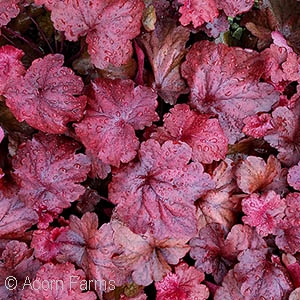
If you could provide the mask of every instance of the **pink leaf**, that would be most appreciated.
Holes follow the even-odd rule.
[[[137,233],[145,233],[149,228],[156,238],[177,237],[192,237],[196,232],[196,222],[194,201],[210,189],[214,188],[214,184],[209,175],[205,173],[201,164],[195,162],[189,163],[192,152],[191,148],[185,143],[175,143],[168,141],[161,146],[155,141],[150,139],[142,144],[139,153],[140,162],[136,163],[132,163],[118,170],[113,170],[113,178],[109,188],[109,198],[113,203],[117,204],[117,212],[131,230]]]
[[[132,55],[132,46],[130,40],[134,38],[140,33],[141,19],[144,6],[143,1],[139,0],[115,0],[107,2],[93,0],[76,2],[67,0],[56,1],[55,5],[49,5],[49,1],[42,1],[52,11],[51,16],[55,28],[60,31],[64,31],[67,39],[71,41],[77,41],[79,37],[87,35],[88,51],[91,56],[92,63],[98,68],[105,69],[111,64],[118,66],[126,63]]]
[[[240,255],[239,260],[240,261],[234,268],[235,275],[241,283],[241,292],[245,299],[253,300],[265,298],[266,299],[286,299],[292,288],[292,284],[285,268],[280,265],[277,261],[270,261],[266,259],[265,254],[258,250],[247,250]],[[276,257],[272,257],[272,260],[276,260]]]
[[[229,22],[228,21],[228,17],[223,13],[220,14],[220,15],[211,22],[206,23],[208,24],[203,24],[201,28],[209,37],[212,37],[217,38],[220,34],[229,30],[230,26]]]
[[[85,276],[84,272],[80,269],[76,270],[73,264],[66,262],[68,263],[55,265],[51,263],[43,265],[38,271],[35,278],[31,282],[35,288],[30,287],[24,291],[21,300],[41,299],[54,300],[56,299],[75,300],[93,300],[97,299],[95,293],[88,288],[87,292],[84,291],[85,286],[88,286]]]
[[[180,19],[179,19],[182,25],[188,25],[191,21],[195,28],[201,25],[205,22],[212,22],[219,14],[218,9],[223,9],[226,15],[233,17],[246,11],[250,10],[254,3],[254,0],[242,0],[236,1],[224,0],[207,0],[203,1],[195,0],[179,0],[179,3],[182,3],[184,5],[178,10],[182,15]]]
[[[81,219],[81,220],[75,216],[71,215],[69,229],[61,233],[57,240],[60,244],[60,252],[57,256],[57,260],[60,262],[64,262],[69,261],[75,264],[84,270],[88,278],[92,279],[96,279],[105,284],[95,286],[95,287],[99,296],[105,291],[109,291],[113,288],[110,284],[114,283],[119,286],[123,284],[127,281],[128,273],[117,268],[113,263],[111,259],[112,256],[119,251],[113,241],[113,231],[108,223],[103,225],[98,230],[98,216],[94,213],[85,213]]]
[[[63,243],[58,242],[57,239],[62,232],[64,232],[68,229],[66,227],[56,228],[48,228],[44,230],[34,230],[33,235],[31,243],[31,247],[34,249],[34,253],[35,257],[44,262],[56,261],[56,257],[58,254],[60,250],[60,245]]]
[[[215,0],[207,0],[203,1],[195,0],[179,0],[178,2],[184,5],[180,7],[179,11],[182,15],[179,20],[182,25],[188,25],[191,21],[195,28],[202,25],[205,22],[211,22],[219,14]]]
[[[25,69],[21,61],[22,56],[23,57],[24,53],[23,51],[14,47],[10,45],[5,45],[0,48],[0,94],[6,95],[7,88],[8,88],[11,82],[12,81],[19,78],[25,73]]]
[[[200,284],[204,279],[204,273],[198,270],[193,267],[189,267],[186,263],[181,263],[175,267],[175,273],[169,273],[165,276],[163,280],[155,283],[157,294],[156,299],[159,300],[187,299],[193,299],[204,300],[209,297],[209,293],[208,289],[204,284]]]
[[[194,111],[190,110],[188,105],[184,104],[179,104],[174,106],[170,111],[170,113],[164,115],[164,125],[162,128],[158,128],[157,132],[151,135],[152,138],[156,139],[161,143],[168,140],[181,141],[186,143],[193,149],[192,160],[207,164],[211,163],[216,160],[224,159],[227,152],[227,143],[228,141],[221,128],[217,119],[209,119],[207,115],[202,115]]]
[[[298,165],[294,166],[289,169],[288,174],[287,180],[289,185],[293,187],[295,189],[299,191],[300,191],[300,162],[299,160]]]
[[[248,197],[242,200],[242,206],[243,212],[247,215],[242,217],[243,222],[251,226],[255,227],[258,233],[262,236],[266,236],[269,234],[275,234],[275,230],[278,223],[283,219],[284,216],[285,204],[286,206],[285,199],[283,199],[273,191],[270,191],[260,196],[257,194],[252,194]]]
[[[283,250],[287,253],[293,254],[300,251],[300,221],[299,223],[300,217],[300,193],[289,193],[286,197],[286,204],[287,206],[285,210],[285,218],[278,225],[275,242],[279,249]]]
[[[233,226],[228,234],[224,243],[224,247],[222,252],[224,257],[233,261],[235,261],[238,255],[245,250],[250,249],[254,249],[259,250],[266,253],[268,249],[267,245],[264,239],[260,236],[258,234],[256,230],[247,225],[237,224]]]
[[[223,9],[227,16],[235,17],[236,15],[249,11],[253,5],[255,1],[253,0],[239,0],[235,1],[227,0],[216,0],[218,8],[221,9]]]
[[[7,98],[6,103],[18,120],[20,122],[25,120],[29,125],[35,128],[48,133],[63,133],[67,130],[66,126],[68,122],[75,121],[81,119],[86,102],[86,97],[73,97],[80,94],[83,88],[83,83],[80,77],[75,75],[71,69],[62,66],[64,57],[60,54],[50,54],[45,57],[35,60],[27,71],[24,77],[20,79],[16,78],[11,84],[5,95]]]
[[[103,163],[119,166],[121,162],[126,163],[130,161],[135,157],[139,144],[134,130],[140,130],[158,120],[158,116],[155,111],[157,105],[156,94],[151,88],[140,86],[134,88],[134,83],[130,80],[112,80],[99,78],[93,84],[93,88],[89,97],[87,110],[84,119],[79,123],[74,125],[76,133],[88,150],[95,156],[102,160]]]
[[[0,259],[0,299],[20,299],[26,287],[25,282],[31,282],[35,275],[41,264],[32,256],[33,250],[28,248],[25,243],[14,240],[8,243],[2,253]],[[13,276],[16,280],[5,281],[9,276]],[[10,290],[5,284],[7,282],[9,287],[16,287]],[[17,284],[14,286],[14,281]]]
[[[273,127],[271,123],[271,119],[272,119],[270,115],[266,113],[262,113],[264,114],[250,116],[245,118],[243,121],[245,125],[243,128],[243,133],[244,133],[249,136],[251,136],[255,138],[260,138],[264,137],[269,130],[273,129]]]
[[[0,27],[1,27],[8,24],[12,18],[14,18],[19,14],[20,10],[18,3],[22,1],[20,0],[0,0]]]
[[[20,201],[17,195],[17,189],[13,189],[5,193],[4,191],[0,191],[0,238],[6,238],[13,239],[22,236],[26,230],[30,228],[33,225],[37,223],[38,217],[34,210],[30,208],[25,206],[23,202]]]
[[[162,280],[163,276],[170,272],[171,268],[169,264],[176,265],[179,261],[190,249],[188,245],[186,245],[187,239],[184,240],[180,239],[157,239],[147,233],[143,235],[135,234],[127,227],[117,221],[112,221],[111,226],[114,232],[114,241],[116,246],[120,247],[120,254],[113,257],[112,259],[114,263],[118,268],[132,271],[132,279],[137,284],[147,286],[153,281],[158,281]]]
[[[20,186],[19,197],[29,206],[36,210],[39,215],[39,227],[44,228],[65,208],[69,207],[70,203],[78,199],[84,192],[85,188],[78,183],[84,181],[90,168],[90,162],[84,154],[75,154],[75,152],[80,146],[75,142],[64,137],[37,133],[30,142],[29,140],[19,148],[17,155],[13,160],[14,174]]]
[[[191,90],[190,97],[190,103],[202,113],[218,115],[220,123],[231,145],[243,136],[242,130],[243,124],[243,119],[258,112],[265,112],[270,110],[272,105],[279,99],[278,93],[274,91],[274,87],[266,83],[258,82],[264,67],[262,59],[257,53],[248,51],[238,48],[228,47],[223,44],[216,44],[205,41],[195,43],[186,57],[186,61],[182,65],[182,74],[186,79]]]
[[[268,187],[276,178],[278,178],[281,172],[281,166],[279,161],[272,155],[268,159],[266,164],[262,158],[254,156],[249,156],[237,167],[236,171],[237,183],[240,189],[245,193],[250,194],[257,191],[264,191],[269,190]]]

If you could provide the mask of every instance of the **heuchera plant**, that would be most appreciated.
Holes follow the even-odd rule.
[[[300,7],[300,1],[203,0],[0,0],[0,299],[23,300],[35,299],[140,300],[206,300],[300,300]]]

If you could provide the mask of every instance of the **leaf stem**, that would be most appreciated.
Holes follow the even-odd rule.
[[[41,55],[45,54],[43,52],[43,51],[32,42],[25,38],[19,33],[15,31],[8,27],[4,26],[0,29],[3,30],[7,33],[11,35],[20,39],[30,46],[30,47],[36,51]]]
[[[45,41],[49,48],[52,54],[53,52],[54,54],[54,51],[48,39],[45,34],[45,32],[43,30],[35,20],[30,16],[31,21],[33,22],[40,33],[44,41]]]

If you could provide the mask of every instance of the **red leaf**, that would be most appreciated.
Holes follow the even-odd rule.
[[[194,111],[190,110],[188,105],[184,104],[179,104],[174,106],[170,111],[170,113],[164,115],[164,125],[162,128],[158,128],[157,132],[151,135],[152,138],[156,139],[161,143],[169,140],[186,142],[193,150],[192,160],[207,164],[211,163],[216,160],[224,159],[227,152],[227,143],[228,141],[221,128],[217,119],[209,119],[207,115],[202,115]]]
[[[195,0],[179,0],[178,2],[183,4],[179,11],[182,15],[180,19],[179,19],[182,25],[188,25],[191,21],[195,28],[201,25],[205,22],[210,22],[219,15],[218,9],[223,9],[225,13],[229,16],[234,17],[237,15],[250,10],[254,3],[254,0],[241,0],[235,1],[225,0],[207,0],[203,1]]]
[[[204,279],[204,273],[198,270],[193,267],[189,267],[186,263],[181,263],[175,267],[175,273],[169,273],[165,276],[163,280],[155,283],[157,293],[156,300],[168,300],[179,299],[184,300],[193,299],[204,300],[209,297],[209,293],[208,289],[204,284],[200,284]]]
[[[179,11],[182,15],[179,20],[182,25],[188,25],[191,21],[192,23],[195,28],[202,25],[205,22],[209,22],[213,21],[214,18],[218,16],[219,12],[218,13],[217,5],[215,0],[207,0],[203,1],[193,0],[179,0],[178,2],[184,5],[180,7]]]
[[[20,10],[18,4],[22,0],[0,0],[0,27],[1,27],[8,24],[11,19],[16,17],[19,14]]]
[[[0,94],[5,95],[8,88],[12,80],[16,79],[20,80],[20,77],[25,73],[25,69],[21,61],[22,56],[23,57],[24,53],[23,51],[14,47],[10,45],[5,45],[0,48]],[[7,1],[5,0],[5,4]],[[1,23],[1,16],[0,21]]]
[[[154,75],[155,81],[152,88],[155,88],[164,101],[171,104],[175,103],[180,94],[186,94],[188,90],[185,82],[180,75],[180,65],[185,53],[185,45],[189,37],[189,30],[181,26],[176,26],[176,22],[169,20],[164,20],[155,24],[155,30],[149,33],[143,34],[139,40],[145,48],[148,58],[151,64]]]
[[[253,5],[255,1],[253,0],[239,0],[235,1],[227,0],[216,0],[218,8],[221,9],[223,9],[226,14],[227,15],[233,17],[234,17],[239,14],[249,11]]]
[[[14,240],[8,243],[2,254],[0,258],[0,299],[20,299],[23,293],[26,286],[25,283],[32,280],[40,266],[40,262],[33,257],[32,253],[33,253],[32,249],[28,249],[27,245],[25,243]],[[5,281],[9,276],[13,276],[16,280],[12,279]],[[16,287],[11,289],[7,287]],[[12,285],[16,282],[16,286]],[[6,282],[8,285],[4,286]]]
[[[242,217],[243,222],[251,226],[255,227],[258,233],[262,236],[266,236],[269,234],[275,234],[276,227],[279,222],[283,219],[284,215],[284,211],[286,206],[285,199],[283,199],[273,191],[268,191],[267,193],[260,196],[257,194],[252,194],[248,197],[242,200],[242,206],[243,212],[247,215]]]
[[[48,228],[44,230],[34,230],[33,235],[31,243],[31,247],[34,248],[34,253],[35,257],[44,262],[56,261],[56,257],[60,251],[60,247],[61,243],[57,241],[58,236],[67,230],[66,226],[60,228]]]
[[[285,218],[278,225],[275,242],[279,249],[283,250],[287,253],[293,254],[300,251],[300,221],[299,223],[300,217],[300,193],[291,193],[286,196],[286,202],[287,206],[285,210]]]
[[[245,193],[250,194],[257,191],[266,191],[270,189],[269,185],[273,182],[280,176],[281,170],[281,166],[279,161],[272,155],[268,159],[266,164],[262,158],[254,156],[249,156],[237,167],[236,171],[237,183],[240,189]]]
[[[33,225],[37,223],[38,217],[34,210],[30,208],[25,206],[24,203],[19,200],[16,189],[13,189],[5,194],[4,191],[0,191],[0,238],[13,239],[22,236],[26,230],[30,228]]]
[[[67,130],[66,125],[69,122],[81,119],[86,102],[86,97],[73,97],[80,94],[83,88],[83,83],[80,77],[75,75],[71,69],[62,66],[64,57],[59,54],[50,54],[42,58],[40,58],[34,61],[23,78],[16,78],[11,84],[5,95],[7,98],[6,103],[20,123],[25,120],[29,125],[35,128],[48,133],[63,133]]]
[[[114,80],[99,78],[93,84],[93,88],[91,92],[91,96],[88,100],[88,105],[85,117],[80,123],[74,125],[76,133],[80,138],[87,150],[100,159],[106,164],[110,164],[118,167],[121,162],[126,163],[130,161],[135,157],[139,142],[135,134],[134,130],[140,130],[158,120],[158,116],[155,111],[157,106],[156,95],[153,90],[147,87],[139,86],[134,89],[134,83],[130,80]]]
[[[300,191],[300,162],[299,160],[298,165],[294,166],[289,169],[287,178],[288,184],[294,188],[295,189],[299,191]]]
[[[248,51],[238,48],[228,47],[223,44],[216,44],[205,41],[200,42],[195,43],[186,57],[186,61],[182,65],[182,74],[186,78],[191,90],[190,99],[191,105],[196,108],[202,113],[218,115],[220,123],[231,144],[242,137],[243,119],[258,112],[265,112],[270,110],[272,105],[279,99],[279,95],[274,90],[273,86],[258,81],[262,73],[264,65],[262,59],[257,53]]]
[[[140,33],[141,19],[144,6],[143,1],[139,0],[115,0],[107,2],[93,0],[77,2],[66,0],[56,1],[55,5],[49,5],[49,1],[38,1],[38,3],[46,3],[46,6],[52,11],[51,16],[55,28],[60,31],[64,31],[67,39],[71,41],[77,41],[79,37],[87,35],[88,51],[91,56],[92,63],[98,68],[104,69],[108,67],[110,63],[114,65],[119,66],[128,62],[132,54],[132,46],[130,40],[134,38]]]
[[[75,268],[73,264],[66,262],[68,263],[55,265],[51,263],[43,265],[38,271],[35,278],[31,281],[32,287],[30,286],[25,290],[22,296],[22,300],[41,299],[53,300],[57,299],[72,300],[93,300],[97,299],[95,293],[88,288],[88,291],[84,291],[85,286],[89,286],[83,271],[79,269],[75,271]]]
[[[94,213],[85,213],[81,219],[81,220],[75,216],[71,215],[70,218],[69,230],[62,232],[60,236],[56,239],[60,244],[60,252],[57,256],[57,260],[60,262],[64,262],[69,261],[75,264],[84,270],[89,279],[96,279],[103,283],[106,282],[106,284],[98,285],[95,287],[99,296],[104,291],[110,291],[112,287],[108,284],[113,283],[119,286],[127,282],[128,272],[123,271],[115,266],[110,258],[116,253],[119,253],[119,249],[115,245],[113,241],[113,231],[110,224],[105,224],[98,230],[98,216]]]
[[[17,155],[13,160],[14,174],[20,186],[20,190],[19,195],[24,202],[38,212],[39,216],[39,227],[44,228],[65,208],[69,207],[70,203],[78,199],[84,192],[85,188],[78,183],[84,181],[90,168],[90,162],[84,154],[77,154],[73,153],[80,147],[76,142],[63,137],[38,133],[33,137],[32,141],[29,140],[19,148]]]
[[[147,233],[143,235],[139,235],[134,233],[127,227],[117,221],[112,221],[111,226],[114,232],[114,241],[116,246],[120,247],[120,254],[113,257],[112,259],[115,265],[120,269],[132,271],[132,279],[137,284],[147,286],[153,281],[160,281],[163,277],[172,270],[169,264],[176,265],[179,261],[190,249],[188,245],[186,244],[187,240],[177,239],[157,239]]]
[[[196,232],[196,222],[194,201],[210,189],[214,188],[214,184],[209,175],[203,172],[203,168],[201,164],[195,162],[189,163],[192,152],[191,148],[185,143],[175,143],[168,141],[161,146],[155,141],[150,139],[142,144],[139,152],[140,162],[136,163],[132,163],[120,169],[113,171],[113,176],[111,184],[109,186],[109,198],[113,203],[118,204],[117,209],[117,213],[128,226],[132,230],[136,233],[145,233],[149,228],[156,238],[176,237],[181,238],[192,237]]]
[[[243,121],[245,125],[242,130],[246,135],[251,136],[255,138],[260,138],[264,137],[269,130],[273,129],[273,127],[271,123],[271,118],[270,114],[264,113],[263,114],[250,116],[245,118]]]
[[[236,277],[241,283],[241,292],[245,299],[254,300],[265,298],[266,299],[286,299],[292,289],[292,284],[285,269],[275,261],[276,257],[272,258],[271,262],[265,258],[265,254],[258,250],[247,250],[240,255],[239,260],[240,261],[234,268],[234,273]]]

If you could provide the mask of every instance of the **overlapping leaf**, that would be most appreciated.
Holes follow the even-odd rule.
[[[67,130],[66,126],[68,122],[75,121],[81,119],[86,103],[86,99],[84,96],[78,97],[74,96],[81,94],[83,87],[83,83],[81,78],[75,75],[71,69],[63,66],[64,57],[60,54],[50,54],[42,58],[40,58],[34,61],[22,79],[15,76],[8,89],[5,94],[6,98],[6,103],[17,119],[20,122],[25,120],[29,125],[44,132],[51,133],[63,133]]]
[[[190,109],[188,105],[184,104],[179,104],[174,106],[170,111],[170,113],[164,115],[164,125],[162,128],[158,128],[156,133],[152,134],[151,137],[158,140],[161,143],[168,140],[181,141],[186,143],[193,149],[192,160],[207,164],[211,163],[216,160],[224,159],[227,152],[227,139],[222,130],[217,119],[211,119],[206,115],[202,115]]]
[[[243,135],[241,131],[243,126],[243,119],[258,112],[265,112],[270,110],[272,105],[279,99],[279,95],[270,84],[259,82],[259,79],[263,71],[264,64],[262,59],[257,53],[248,51],[238,48],[230,48],[222,44],[216,44],[206,41],[202,41],[194,44],[182,66],[182,74],[186,79],[191,90],[190,97],[190,104],[201,112],[217,115],[220,123],[231,144],[240,139]]]
[[[128,225],[130,229],[137,233],[145,233],[148,229],[158,238],[176,237],[181,238],[192,237],[196,232],[196,222],[194,201],[215,186],[209,175],[205,173],[201,164],[196,162],[189,163],[192,154],[192,150],[187,144],[169,141],[160,146],[158,142],[151,139],[141,145],[139,153],[140,162],[136,163],[132,163],[118,170],[113,171],[113,178],[109,188],[109,198],[113,203],[117,204],[117,212],[124,222]]]
[[[37,4],[45,4],[47,8],[51,10],[51,19],[56,29],[64,32],[67,39],[71,41],[76,41],[82,36],[87,36],[86,40],[88,44],[88,51],[91,56],[91,60],[94,65],[99,68],[104,69],[111,64],[119,66],[128,62],[133,52],[130,40],[136,37],[140,31],[142,13],[144,6],[143,1],[139,0],[121,0],[103,1],[95,0],[81,1],[70,0],[56,1],[54,4],[47,0],[38,0]]]
[[[139,144],[134,130],[140,130],[158,120],[158,116],[155,111],[157,104],[157,95],[152,89],[141,86],[134,87],[134,83],[130,80],[115,80],[98,78],[94,83],[89,97],[87,110],[84,119],[79,123],[75,125],[75,131],[87,149],[93,155],[99,158],[105,164],[110,164],[118,167],[121,162],[126,163],[130,161],[135,157]]]
[[[69,139],[55,135],[47,135],[39,133],[22,145],[13,161],[14,175],[20,186],[19,196],[25,202],[27,206],[36,210],[39,216],[39,228],[47,227],[49,223],[61,213],[63,209],[69,207],[71,202],[76,200],[84,193],[85,188],[78,183],[85,180],[90,168],[90,160],[83,154],[75,154],[75,152],[80,146],[75,142]]]

